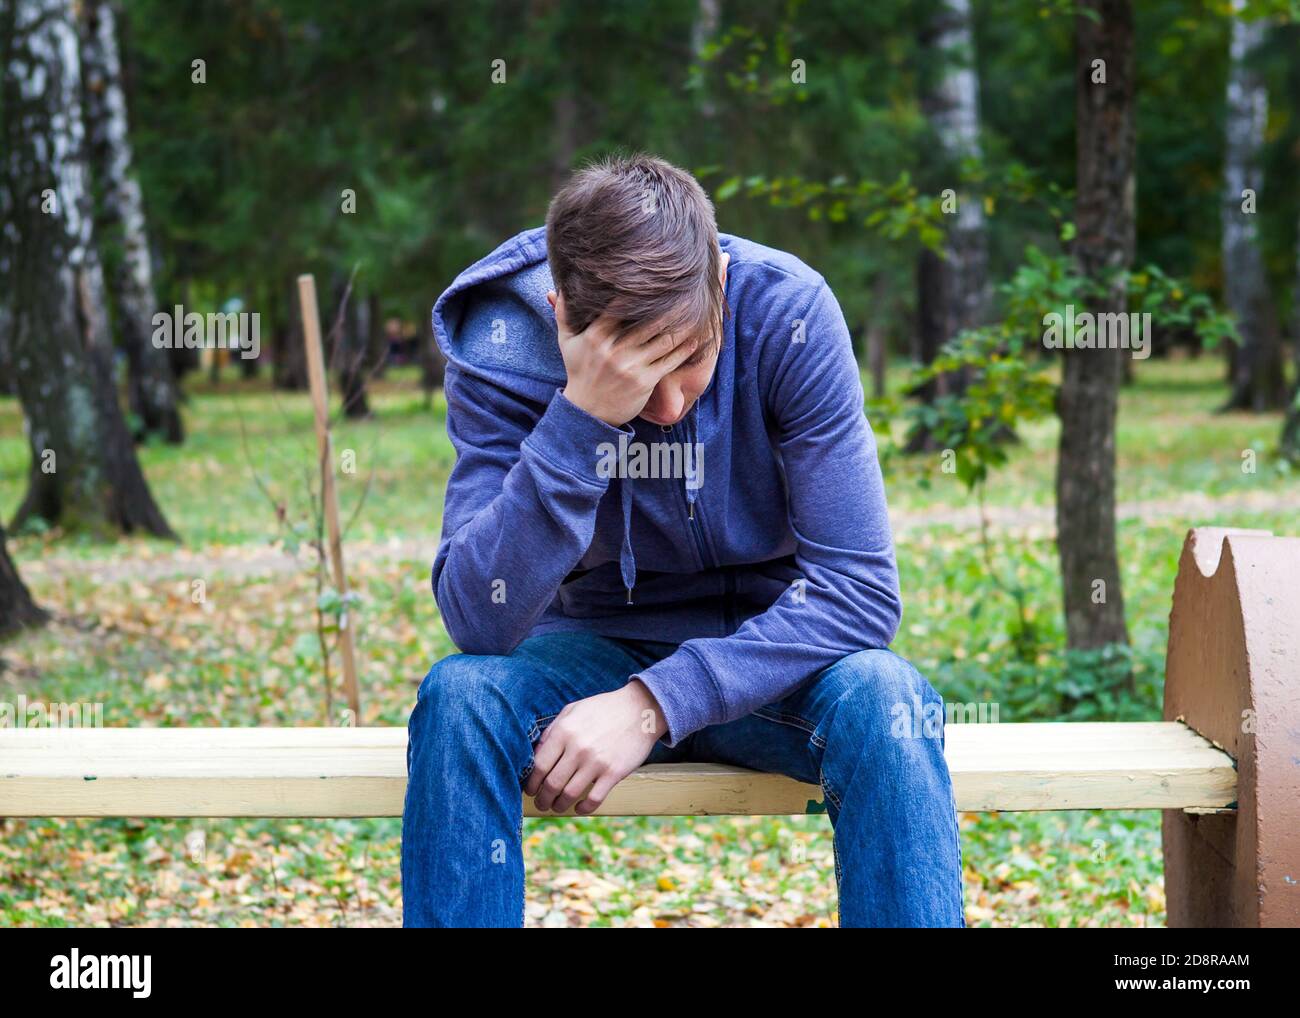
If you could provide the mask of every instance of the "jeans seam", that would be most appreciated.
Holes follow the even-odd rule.
[[[543,722],[553,721],[558,714],[535,717],[527,736],[530,751],[536,736],[540,734],[540,729]],[[527,893],[527,866],[524,864],[524,886],[520,904],[520,918],[519,927],[523,929],[526,925]],[[528,762],[523,770],[519,775],[519,784],[523,786],[535,765],[535,755],[530,752]],[[525,819],[521,808],[518,831],[520,856],[522,860],[524,849],[523,831]]]
[[[838,846],[832,838],[832,845],[837,895],[837,911],[840,911],[840,918],[842,924],[842,914],[838,900],[839,895],[842,884],[842,871],[838,849]]]
[[[523,858],[524,842],[523,835],[524,821],[523,812],[521,808],[518,832],[521,866],[524,872],[523,891],[521,895],[520,908],[520,918],[519,927],[524,928],[526,921],[527,877],[527,867],[523,863]]]
[[[827,745],[825,740],[807,720],[796,715],[788,714],[765,708],[754,711],[754,715],[770,722],[796,728],[808,735],[810,744],[818,750],[824,753]],[[829,795],[837,811],[840,809],[840,800],[827,787],[819,760],[818,767],[818,778],[824,797]]]
[[[960,811],[956,809],[955,789],[952,785],[949,771],[950,798],[953,808],[953,838],[957,856],[958,907],[959,911],[959,923],[962,928],[966,928],[964,909],[964,864],[960,836]]]
[[[819,767],[818,776],[824,798],[833,804],[836,816],[832,823],[832,846],[837,899],[842,889],[842,870],[835,829],[838,825],[839,814],[841,813],[841,801],[827,782],[823,768]],[[842,911],[840,911],[840,919],[842,924]],[[837,905],[837,909],[841,907]]]
[[[766,708],[761,708],[753,712],[755,715],[775,723],[797,728],[809,734],[815,743],[825,748],[824,742],[818,742],[815,726],[799,716],[772,711]]]
[[[826,798],[832,802],[838,812],[842,806],[842,801],[830,785],[825,775],[824,770],[819,769],[819,783]]]
[[[541,734],[540,730],[543,722],[552,722],[559,714],[558,713],[536,717],[527,735],[527,741],[530,749],[538,736]],[[526,781],[535,764],[535,755],[530,752],[529,759],[522,771],[517,775],[521,785]]]

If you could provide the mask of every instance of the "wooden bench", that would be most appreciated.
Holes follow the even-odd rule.
[[[958,810],[1164,809],[1164,849],[1170,924],[1196,926],[1300,925],[1300,541],[1261,533],[1203,528],[1188,535],[1180,565],[1171,620],[1164,722],[1145,723],[949,724],[946,751]],[[405,728],[0,729],[0,816],[400,817],[405,787]],[[681,764],[644,766],[614,789],[601,812],[607,815],[784,815],[823,811],[820,789],[784,777],[722,766]]]
[[[406,783],[406,731],[401,727],[368,728],[30,729],[0,732],[0,816],[65,816],[352,817],[401,816]],[[967,811],[1105,808],[1221,809],[1236,802],[1237,774],[1231,757],[1181,723],[949,725],[945,743],[958,809]],[[823,811],[821,789],[781,776],[710,764],[669,764],[644,766],[614,789],[601,812],[606,815],[786,815]],[[536,816],[531,799],[524,798],[526,813]]]

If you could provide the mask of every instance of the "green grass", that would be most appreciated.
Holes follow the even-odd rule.
[[[189,546],[234,545],[267,540],[275,535],[275,518],[268,495],[286,502],[292,510],[303,509],[307,474],[314,470],[315,454],[312,407],[306,393],[276,393],[265,384],[230,381],[215,390],[206,383],[192,388],[184,416],[190,433],[182,447],[151,443],[141,453],[154,495],[171,524]],[[349,536],[364,539],[437,532],[443,489],[455,455],[443,427],[445,406],[439,393],[430,413],[410,371],[399,371],[378,386],[378,418],[366,422],[339,421],[333,433],[337,462],[350,450],[355,456],[355,473],[338,472],[341,512],[348,518],[364,496],[364,507]],[[9,518],[25,490],[29,454],[22,430],[20,410],[15,400],[0,399],[0,507]],[[98,547],[82,544],[72,546],[87,555],[117,555],[116,546]]]
[[[303,492],[315,458],[307,397],[272,393],[260,382],[193,386],[185,413],[190,438],[181,449],[152,444],[140,452],[152,489],[185,547],[142,538],[105,544],[55,532],[14,534],[10,548],[38,599],[56,614],[53,624],[0,647],[0,697],[103,703],[108,725],[265,725],[323,722],[322,665],[313,640],[315,588],[305,564],[266,574],[262,565],[282,562],[275,502],[293,522],[305,518]],[[1296,532],[1300,485],[1274,458],[1279,417],[1213,413],[1224,395],[1218,360],[1144,364],[1120,401],[1120,500],[1138,503],[1118,530],[1137,692],[1116,691],[1061,651],[1060,589],[1050,525],[993,532],[992,555],[998,576],[1023,588],[1037,639],[1033,661],[1016,662],[1010,640],[1016,617],[1009,599],[991,585],[976,530],[960,524],[972,500],[934,459],[893,460],[886,475],[892,509],[899,515],[898,554],[907,613],[895,648],[916,661],[946,698],[998,701],[1004,722],[1055,716],[1067,685],[1079,692],[1071,717],[1158,718],[1169,602],[1181,541],[1192,524],[1213,523]],[[0,924],[237,925],[392,925],[400,916],[398,821],[28,821],[0,820]],[[835,914],[830,828],[825,816],[810,817],[528,821],[529,922],[540,925],[830,924]],[[410,371],[398,371],[372,393],[375,420],[338,425],[334,448],[355,451],[358,472],[339,477],[344,515],[365,499],[348,537],[351,575],[362,594],[360,653],[366,724],[404,724],[423,671],[452,649],[427,588],[444,487],[453,459],[440,400],[427,409]],[[970,925],[1156,925],[1164,923],[1158,812],[962,815]],[[1030,427],[987,493],[990,507],[1051,507],[1056,422]],[[0,398],[0,514],[9,519],[24,491],[29,456],[16,402]],[[123,572],[160,561],[171,567],[158,579]],[[1241,471],[1243,449],[1257,452],[1257,472]],[[191,598],[195,579],[207,585],[202,604]],[[1188,497],[1223,500],[1187,508]]]
[[[1118,498],[1121,502],[1171,499],[1192,494],[1219,497],[1295,491],[1297,480],[1294,469],[1276,455],[1280,424],[1279,416],[1215,412],[1226,398],[1221,359],[1207,356],[1195,360],[1149,361],[1139,366],[1137,382],[1121,390],[1118,444]],[[1060,423],[1053,417],[1025,427],[1009,463],[995,474],[986,496],[989,506],[1054,506],[1054,463]],[[891,508],[908,510],[966,505],[965,491],[955,476],[941,473],[938,453],[897,463],[890,487]],[[1255,450],[1255,471],[1243,472],[1243,450]],[[902,438],[903,423],[896,425],[895,438]],[[901,380],[907,376],[900,370],[894,376]]]

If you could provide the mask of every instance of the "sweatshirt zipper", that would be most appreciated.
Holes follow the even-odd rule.
[[[691,503],[687,497],[683,486],[681,493],[683,500],[686,504],[687,514],[687,525],[694,539],[698,557],[702,568],[709,568],[710,558],[706,552],[702,531],[702,516],[696,516],[697,505]],[[661,432],[670,436],[675,442],[677,438],[676,425],[660,425]]]
[[[699,503],[698,498],[694,504],[687,498],[684,487],[681,495],[687,507],[687,526],[692,531],[702,568],[712,568],[713,557],[706,551],[702,512],[697,516],[695,511]],[[723,569],[724,575],[723,618],[724,635],[730,635],[734,630],[735,611],[734,606],[735,578],[731,568]],[[671,436],[676,440],[676,426],[668,426],[660,425],[661,432]]]

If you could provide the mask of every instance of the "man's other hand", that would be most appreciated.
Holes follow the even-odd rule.
[[[584,815],[596,812],[615,785],[644,762],[659,737],[668,729],[663,714],[651,692],[639,681],[634,679],[621,689],[580,700],[566,706],[547,729],[535,747],[534,766],[523,790],[534,799],[539,811],[565,812],[576,804],[576,813]]]

